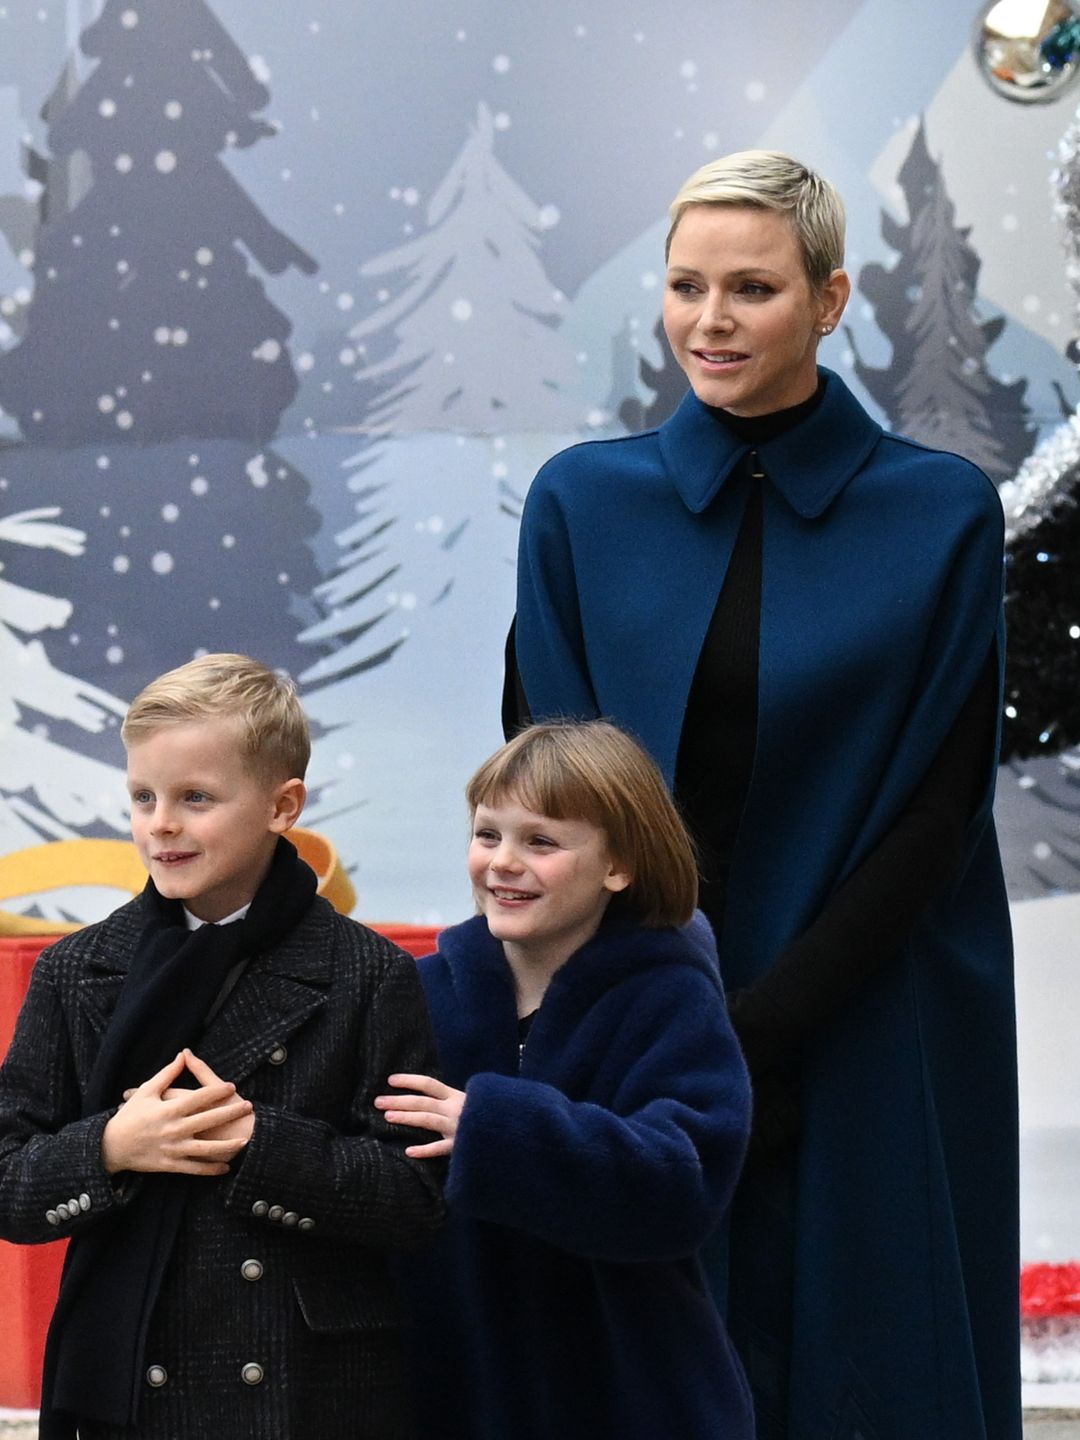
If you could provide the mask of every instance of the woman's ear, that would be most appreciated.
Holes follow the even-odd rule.
[[[283,834],[293,827],[299,819],[306,801],[306,788],[303,781],[294,777],[284,782],[276,788],[273,797],[273,809],[269,828],[273,833]]]
[[[846,271],[841,268],[832,271],[822,288],[820,299],[821,311],[820,324],[827,332],[836,329],[850,296],[851,290],[851,281]]]

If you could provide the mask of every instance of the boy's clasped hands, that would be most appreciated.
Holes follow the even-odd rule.
[[[123,1102],[104,1128],[101,1151],[107,1172],[163,1172],[201,1176],[219,1176],[228,1173],[229,1163],[246,1145],[255,1128],[252,1103],[238,1095],[234,1083],[223,1080],[189,1049],[184,1049],[168,1064],[139,1086],[124,1092]],[[177,1082],[186,1070],[198,1083],[196,1088],[178,1087]]]

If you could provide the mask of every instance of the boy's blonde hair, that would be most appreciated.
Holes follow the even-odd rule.
[[[840,195],[828,181],[792,157],[777,151],[751,150],[736,152],[707,163],[686,180],[670,206],[671,224],[665,247],[665,257],[669,256],[672,239],[686,209],[698,204],[754,207],[778,211],[788,217],[798,242],[811,288],[819,292],[834,270],[844,267],[845,211]]]
[[[479,767],[465,789],[470,809],[512,798],[528,809],[554,819],[584,820],[603,831],[611,858],[632,877],[618,901],[645,927],[681,926],[689,920],[697,904],[698,880],[694,846],[654,762],[637,742],[610,722],[596,720],[583,722],[553,722],[528,726]]]
[[[291,679],[242,654],[216,653],[201,656],[156,678],[131,703],[121,730],[124,745],[129,747],[167,725],[224,718],[236,720],[241,750],[251,769],[273,783],[294,778],[304,779],[311,748],[309,725]]]

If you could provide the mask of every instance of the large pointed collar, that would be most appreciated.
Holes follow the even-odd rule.
[[[865,463],[882,433],[882,427],[872,420],[837,375],[823,367],[819,372],[826,382],[825,396],[808,418],[776,439],[752,448],[717,421],[693,392],[689,392],[673,416],[657,432],[665,464],[687,509],[696,514],[704,511],[751,448],[756,449],[769,480],[796,513],[806,520],[820,516]]]

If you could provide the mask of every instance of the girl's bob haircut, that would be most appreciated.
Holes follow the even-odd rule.
[[[697,904],[698,878],[694,845],[654,762],[635,740],[607,720],[542,723],[527,727],[479,767],[465,789],[470,810],[512,799],[533,812],[555,819],[587,821],[603,832],[612,859],[632,877],[630,885],[613,900],[642,926],[656,928],[687,924]]]

